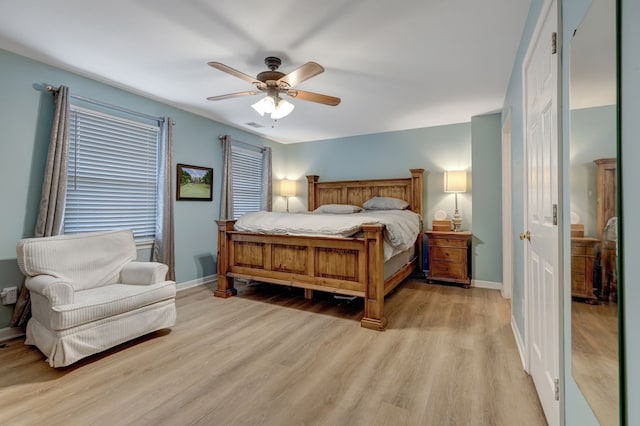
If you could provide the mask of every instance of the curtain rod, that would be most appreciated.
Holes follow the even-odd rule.
[[[160,122],[164,122],[166,120],[162,117],[157,117],[124,108],[93,99],[71,94],[70,95],[71,98],[92,104],[115,110],[147,119]],[[59,88],[56,88],[50,85],[46,85],[44,89],[50,92],[57,92]],[[176,124],[175,120],[171,120],[172,122],[172,126]]]
[[[240,145],[246,148],[256,150],[261,152],[264,151],[265,147],[261,147],[233,139],[232,138],[232,143],[238,145]],[[218,139],[222,141],[225,136],[226,135],[220,135]]]

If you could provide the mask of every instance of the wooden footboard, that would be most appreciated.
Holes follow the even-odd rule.
[[[368,224],[362,226],[363,238],[343,238],[312,236],[270,235],[234,231],[235,220],[218,220],[218,280],[214,296],[226,298],[237,294],[234,284],[234,278],[239,278],[304,288],[306,298],[315,290],[360,297],[365,300],[364,315],[361,321],[362,327],[383,331],[388,321],[384,314],[384,297],[413,272],[419,262],[415,259],[385,281],[384,276],[384,255],[383,238],[384,224]],[[324,202],[360,204],[372,196],[394,196],[407,200],[413,210],[421,214],[422,210],[423,169],[411,169],[412,177],[407,179],[378,180],[317,183],[318,176],[309,176],[309,209],[313,210],[321,199],[326,198]],[[421,251],[421,235],[416,243],[416,253],[419,260]]]
[[[217,221],[219,231],[218,284],[214,296],[226,298],[237,294],[233,281],[234,277],[352,296],[362,297],[365,301],[365,312],[361,323],[363,327],[382,331],[387,323],[384,314],[384,296],[411,273],[415,264],[409,265],[385,282],[384,275],[383,224],[363,225],[364,238],[339,238],[257,234],[232,231],[235,221],[229,220]]]

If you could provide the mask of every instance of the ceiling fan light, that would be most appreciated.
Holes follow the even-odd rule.
[[[271,118],[275,120],[282,118],[288,115],[292,112],[295,107],[293,104],[283,99],[280,99],[273,113],[271,113]]]
[[[274,100],[271,96],[267,96],[260,100],[251,106],[263,117],[265,113],[270,114],[274,112],[275,108],[275,104]]]

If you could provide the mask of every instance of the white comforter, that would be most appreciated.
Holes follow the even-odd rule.
[[[272,212],[254,212],[243,215],[236,221],[235,230],[239,231],[268,234],[297,235],[311,235],[351,237],[359,233],[363,224],[379,223],[385,225],[384,237],[385,243],[384,258],[385,262],[394,255],[411,247],[415,242],[421,231],[421,217],[415,213],[407,210],[390,210],[374,211],[369,210],[359,213],[347,214],[288,213]]]

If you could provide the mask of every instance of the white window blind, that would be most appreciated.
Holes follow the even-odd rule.
[[[261,210],[262,176],[262,153],[241,147],[237,146],[232,146],[232,168],[234,219],[236,219],[245,213],[259,211]]]
[[[71,105],[68,177],[64,224],[64,233],[72,233],[126,228],[133,230],[136,242],[154,240],[156,217],[158,166],[159,127],[133,121]]]

